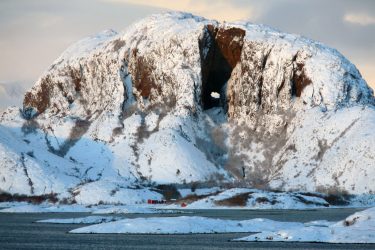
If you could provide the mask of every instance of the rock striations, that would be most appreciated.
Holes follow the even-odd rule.
[[[0,189],[7,192],[34,195],[53,193],[85,202],[93,191],[111,194],[113,202],[130,197],[134,188],[156,184],[203,182],[212,181],[238,183],[256,188],[331,192],[370,193],[375,191],[375,104],[373,92],[367,85],[354,65],[338,52],[322,44],[297,35],[283,33],[265,26],[246,22],[220,23],[180,12],[172,12],[151,16],[133,25],[120,34],[110,30],[82,40],[68,48],[51,66],[25,95],[22,109],[9,108],[0,117]],[[154,197],[152,190],[144,189],[144,197]]]

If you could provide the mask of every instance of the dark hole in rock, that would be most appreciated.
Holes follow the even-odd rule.
[[[203,76],[202,87],[202,101],[203,109],[209,109],[215,107],[220,106],[220,98],[213,98],[210,93],[214,92],[218,93],[222,96],[224,96],[225,90],[224,86],[229,79],[231,75],[232,69],[231,67],[224,57],[217,45],[215,45],[210,48],[210,55],[208,55],[207,69],[205,69],[205,75]]]
[[[212,91],[218,93],[223,97],[225,93],[225,88],[223,88],[229,79],[231,75],[232,69],[221,53],[219,49],[215,48],[211,66],[208,74],[207,79],[203,84],[202,100],[203,108],[206,109],[211,109],[209,108],[220,106],[220,99],[214,98],[211,95]]]
[[[226,103],[225,97],[226,89],[226,84],[230,77],[234,67],[240,59],[243,43],[243,38],[245,34],[244,30],[233,28],[228,29],[215,27],[212,25],[207,25],[205,28],[205,35],[200,39],[199,43],[201,59],[202,75],[202,83],[201,104],[205,110],[215,107],[222,106],[224,107]],[[219,98],[215,98],[211,93],[216,93],[220,95]]]

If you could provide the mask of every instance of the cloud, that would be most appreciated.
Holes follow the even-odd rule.
[[[363,77],[367,82],[370,87],[375,90],[375,63],[371,62],[358,62],[356,66],[360,71]]]
[[[24,92],[25,94],[25,89],[21,83],[9,82],[7,83],[0,83],[0,111],[4,110],[6,107],[10,106],[10,105],[21,106],[23,98]]]
[[[40,11],[38,12],[30,12],[16,18],[17,19],[12,19],[7,22],[7,26],[12,29],[19,29],[25,26],[26,25],[30,25],[31,21],[35,29],[39,28],[44,29],[50,28],[60,24],[64,21],[62,17],[54,13],[49,13]]]
[[[344,15],[344,21],[349,23],[356,24],[364,26],[371,25],[375,25],[375,17],[369,15],[365,13],[348,13]]]
[[[203,16],[207,18],[215,19],[221,21],[231,21],[248,19],[250,18],[255,19],[256,17],[254,9],[248,5],[244,7],[236,4],[232,1],[218,0],[214,1],[202,0],[181,0],[177,1],[163,0],[156,0],[152,1],[146,0],[102,0],[103,2],[118,3],[123,3],[154,7],[172,10],[191,12],[191,13]]]

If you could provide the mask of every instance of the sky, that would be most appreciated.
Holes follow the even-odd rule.
[[[371,87],[375,89],[375,1],[371,0],[226,0],[113,0],[0,0],[0,107],[9,104],[18,104],[19,100],[10,94],[20,93],[20,87],[26,89],[30,88],[56,58],[70,45],[80,39],[109,28],[119,31],[123,30],[130,24],[151,14],[171,10],[185,11],[221,21],[248,20],[255,23],[262,23],[286,32],[300,34],[326,44],[337,49],[356,65],[367,82]],[[17,86],[16,92],[11,86]]]

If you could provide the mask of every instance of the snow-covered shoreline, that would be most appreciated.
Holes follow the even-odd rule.
[[[345,219],[336,223],[315,225],[290,228],[288,226],[281,230],[275,229],[269,231],[265,231],[245,237],[233,240],[236,241],[267,241],[296,242],[310,242],[333,243],[375,243],[375,208],[371,208],[363,211],[354,213]]]
[[[160,217],[125,219],[87,226],[72,230],[68,233],[81,234],[167,234],[201,234],[224,233],[255,233],[249,236],[232,240],[235,241],[274,241],[297,242],[313,242],[336,243],[375,243],[375,208],[371,208],[366,210],[354,213],[343,220],[336,222],[321,220],[303,223],[299,222],[284,222],[260,218],[245,220],[237,220],[219,219],[196,216]]]
[[[107,197],[101,194],[86,200],[79,203],[68,205],[57,202],[53,203],[45,201],[38,205],[25,202],[0,202],[0,213],[37,213],[60,212],[91,212],[95,214],[116,214],[139,213],[143,214],[150,213],[183,213],[184,210],[221,209],[256,210],[271,210],[275,209],[288,210],[302,210],[315,209],[338,208],[366,208],[375,206],[375,195],[339,196],[341,195],[328,195],[320,193],[294,192],[284,192],[266,191],[248,188],[236,188],[224,189],[217,187],[189,190],[191,189],[178,189],[177,191],[180,196],[178,199],[171,199],[165,202],[162,195],[155,197],[164,204],[147,204],[147,196],[141,189],[137,195],[138,202],[134,203],[132,199],[122,199],[126,204],[118,203],[97,203],[97,200],[111,201],[111,197]]]
[[[88,216],[86,217],[75,218],[71,218],[59,219],[60,218],[52,219],[39,220],[35,222],[38,223],[42,223],[61,224],[97,224],[109,222],[116,221],[123,219],[124,218],[119,217],[107,216]]]
[[[311,221],[303,222],[296,220],[278,221],[277,216],[270,219],[262,218],[262,214],[266,215],[269,212],[282,211],[294,213],[288,209],[263,209],[264,213],[257,214],[258,218],[246,219],[246,216],[232,217],[237,219],[229,219],[225,216],[220,218],[211,217],[209,212],[204,212],[205,216],[197,215],[203,210],[190,208],[186,211],[178,209],[167,209],[171,206],[161,204],[157,205],[98,205],[94,206],[74,205],[60,205],[43,203],[38,205],[8,202],[3,204],[0,213],[71,213],[73,218],[51,218],[35,221],[39,223],[70,224],[90,224],[72,230],[68,233],[81,234],[93,233],[98,234],[201,234],[226,233],[254,233],[248,236],[236,239],[233,241],[276,241],[301,242],[348,243],[375,243],[375,207],[356,212],[340,221],[327,221],[318,211],[318,217]],[[309,211],[339,209],[330,207],[307,209],[300,209],[308,215]],[[346,214],[353,213],[350,209]],[[260,209],[248,209],[256,211]]]
[[[73,204],[75,205],[63,205],[43,203],[41,204],[27,204],[23,203],[19,204],[7,203],[7,207],[0,208],[0,213],[91,213],[96,215],[111,214],[170,214],[177,213],[181,214],[186,212],[176,210],[166,209],[158,209],[152,206],[148,206],[145,204],[136,206],[134,205],[100,205],[88,206]]]

